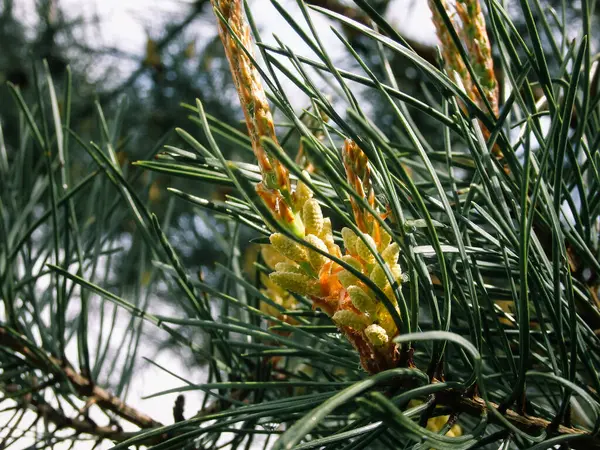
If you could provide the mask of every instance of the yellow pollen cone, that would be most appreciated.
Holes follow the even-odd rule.
[[[348,310],[340,310],[335,313],[332,318],[338,325],[343,326],[347,326],[352,328],[358,331],[364,330],[369,324],[367,318],[363,315],[356,314],[352,311]]]
[[[364,260],[368,264],[373,264],[375,261],[375,257],[367,246],[363,240],[357,237],[356,244],[356,252],[360,258]],[[369,235],[364,233],[365,240],[374,248],[377,248],[374,239]]]
[[[324,225],[324,220],[322,211],[320,206],[316,199],[310,199],[305,202],[303,209],[303,219],[305,228],[305,232],[307,235],[310,234],[317,236],[321,235]]]
[[[360,311],[364,313],[369,314],[371,317],[375,317],[377,310],[377,305],[376,301],[367,294],[361,287],[353,285],[348,287],[347,290],[353,305]]]
[[[391,241],[391,237],[385,230],[381,229],[380,230],[380,240],[377,248],[380,252],[381,251],[387,248]]]
[[[372,324],[365,329],[364,332],[367,339],[375,348],[382,347],[388,344],[389,340],[389,336],[388,336],[386,331],[380,326],[376,324]]]
[[[356,243],[358,238],[354,232],[348,228],[342,228],[341,232],[345,248],[348,253],[353,254],[357,254],[356,247]]]
[[[296,273],[284,272],[274,272],[270,274],[271,280],[284,289],[301,295],[310,296],[319,296],[321,293],[320,285],[317,280],[315,280],[306,275]]]
[[[400,251],[398,244],[394,242],[386,247],[381,253],[382,258],[387,264],[391,266],[397,263]]]
[[[299,266],[296,264],[292,263],[280,262],[275,265],[274,269],[278,272],[285,272],[294,273],[305,274],[304,270]]]
[[[328,259],[325,256],[311,249],[307,249],[308,251],[308,258],[311,265],[316,272],[318,272]],[[328,249],[324,242],[319,238],[312,234],[310,234],[305,237],[306,241],[323,251],[327,253]]]
[[[277,264],[281,262],[292,263],[289,259],[284,256],[279,252],[271,245],[266,244],[261,246],[261,255],[264,261],[268,267],[272,269],[276,267]]]
[[[296,262],[303,262],[307,261],[307,252],[306,248],[291,239],[280,233],[275,233],[270,236],[270,241],[273,246],[279,253],[288,258]]]

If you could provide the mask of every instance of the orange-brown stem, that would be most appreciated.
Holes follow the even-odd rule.
[[[242,0],[211,0],[213,7],[219,11],[228,24],[218,21],[219,34],[223,44],[230,67],[234,83],[243,108],[246,123],[253,149],[263,177],[264,188],[273,191],[273,196],[285,199],[290,192],[290,182],[288,170],[275,158],[268,153],[261,142],[261,138],[265,137],[277,142],[274,123],[271,112],[259,73],[252,61],[254,54],[250,27],[245,19]]]

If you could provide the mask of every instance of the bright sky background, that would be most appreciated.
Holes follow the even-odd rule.
[[[96,47],[112,47],[131,54],[141,59],[144,54],[148,37],[159,38],[165,25],[174,15],[179,17],[191,0],[57,0],[63,11],[77,16],[82,15],[90,20],[96,15],[100,18],[100,26],[90,25],[81,29],[83,41]],[[176,394],[144,400],[142,396],[185,384],[157,368],[149,367],[136,376],[127,400],[130,404],[166,424],[172,423],[172,409]],[[389,9],[388,20],[406,36],[431,44],[436,42],[428,8],[423,0],[393,0]],[[268,0],[251,0],[250,4],[253,11],[260,11],[255,15],[264,39],[273,42],[271,37],[274,32],[296,51],[306,47],[299,37],[277,19],[277,13]],[[156,348],[150,343],[143,343],[138,356],[138,367],[147,365],[141,358],[146,356],[176,373],[196,383],[204,382],[205,375],[201,369],[183,366],[184,358],[172,353],[163,352],[156,356]],[[342,46],[336,38],[328,39],[329,27],[333,24],[317,15],[314,22],[324,35],[323,39],[331,48],[331,54],[340,53]],[[205,21],[190,30],[199,42],[215,34],[214,22]],[[199,410],[203,394],[199,392],[186,393],[186,413],[188,417]],[[16,6],[21,16],[26,22],[36,0],[17,0]],[[123,61],[120,68],[124,78],[139,65],[139,60]],[[294,0],[280,0],[293,17],[299,17],[298,8]],[[16,450],[24,449],[34,442],[23,438],[22,445],[15,445]],[[75,450],[88,449],[90,445],[75,446]],[[127,313],[122,313],[122,324],[126,323]],[[56,450],[69,447],[57,445]],[[4,420],[0,413],[0,424]],[[150,332],[150,325],[145,329]],[[111,448],[108,444],[103,448]]]

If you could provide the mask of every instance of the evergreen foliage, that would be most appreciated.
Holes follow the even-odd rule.
[[[203,98],[182,105],[190,121],[140,156],[133,169],[119,158],[124,112],[118,108],[109,121],[98,101],[94,109],[96,135],[91,143],[73,125],[71,71],[58,95],[49,64],[31,74],[35,95],[26,100],[19,86],[8,84],[15,110],[10,142],[0,139],[0,391],[12,417],[0,436],[2,449],[19,445],[20,438],[33,433],[40,449],[60,443],[113,442],[113,448],[195,449],[199,448],[352,449],[382,448],[493,449],[599,448],[600,404],[600,101],[594,2],[583,0],[579,8],[532,1],[429,0],[441,46],[432,59],[418,52],[380,15],[386,4],[357,0],[354,11],[335,1],[297,0],[302,15],[292,17],[277,0],[271,0],[282,20],[306,43],[312,54],[298,54],[281,40],[265,45],[254,20],[255,10],[240,0],[210,0],[246,124],[244,131],[231,124]],[[202,410],[187,412],[182,395],[173,406],[173,424],[162,424],[123,401],[134,382],[143,329],[163,330],[170,344],[194,354],[193,363],[208,368],[208,381],[200,386],[161,366],[184,383],[148,395],[205,392]],[[196,270],[185,244],[174,245],[173,218],[184,204],[218,228],[221,254],[213,279]],[[153,203],[150,173],[168,177],[169,204],[160,209]],[[339,39],[353,63],[344,69],[335,65],[323,34]],[[118,315],[127,319],[126,334],[115,350],[112,335]],[[304,97],[305,109],[295,109],[286,88],[292,82]],[[97,329],[90,323],[115,304],[111,326]],[[94,164],[90,170],[74,171],[74,154],[83,152]],[[158,291],[173,308],[158,315],[150,300]],[[332,34],[313,25],[315,14],[333,19]],[[198,183],[219,187],[224,196],[198,195]],[[135,251],[121,248],[125,230],[133,236]],[[418,82],[405,89],[406,67],[416,73]],[[124,420],[138,427],[136,431],[124,431]],[[114,282],[125,268],[129,281]],[[102,421],[90,417],[91,410],[103,412]]]

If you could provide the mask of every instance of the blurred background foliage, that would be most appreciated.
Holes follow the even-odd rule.
[[[166,186],[177,185],[166,175],[154,175],[132,166],[130,162],[146,157],[159,141],[168,144],[177,140],[172,129],[187,122],[188,112],[180,104],[198,98],[207,104],[215,117],[236,123],[241,117],[222,47],[215,32],[203,33],[210,37],[203,41],[197,38],[199,28],[212,27],[213,13],[207,0],[180,5],[180,10],[170,15],[162,30],[154,32],[148,36],[145,49],[138,54],[130,54],[117,48],[103,47],[89,37],[99,27],[107,26],[100,19],[66,14],[58,0],[35,1],[22,15],[24,5],[19,1],[3,0],[0,9],[0,40],[3,44],[0,56],[0,115],[9,156],[16,154],[10,149],[18,148],[19,130],[19,113],[5,83],[17,85],[26,101],[32,101],[36,95],[33,64],[39,72],[46,59],[59,99],[64,92],[67,65],[71,69],[73,86],[71,127],[85,141],[97,141],[100,136],[96,118],[97,110],[94,101],[101,105],[107,119],[119,121],[120,127],[115,149],[122,167],[137,180],[139,194],[148,199],[158,216],[163,216],[167,207]],[[212,233],[194,226],[190,208],[182,202],[177,202],[174,207],[173,233],[188,262],[194,267],[207,264],[216,257]],[[80,148],[73,148],[68,169],[76,181],[88,173],[94,161]],[[122,231],[129,233],[134,229],[131,220],[121,223]],[[132,279],[130,271],[122,270],[122,283]],[[33,161],[42,161],[41,155],[33,155]],[[207,186],[192,187],[203,192]],[[132,252],[140,253],[133,244]],[[224,194],[214,191],[216,197]],[[236,149],[228,148],[231,155]]]

